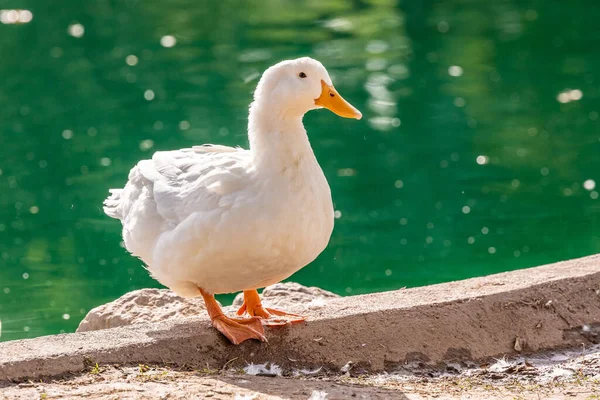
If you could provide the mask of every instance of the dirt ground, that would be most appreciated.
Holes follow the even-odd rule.
[[[555,399],[600,399],[600,347],[549,353],[511,360],[498,360],[492,364],[450,364],[440,368],[417,363],[400,367],[392,373],[373,375],[362,375],[355,373],[351,362],[337,373],[325,372],[321,369],[285,371],[275,365],[249,365],[242,370],[176,369],[160,366],[139,365],[126,367],[93,365],[80,374],[59,379],[48,379],[36,382],[31,381],[0,386],[0,399],[157,399],[301,399],[305,400],[362,399]]]

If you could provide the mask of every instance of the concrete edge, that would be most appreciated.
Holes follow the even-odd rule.
[[[336,371],[351,360],[357,369],[371,372],[390,370],[409,362],[441,363],[485,359],[522,352],[533,352],[598,342],[600,329],[600,256],[596,255],[539,267],[424,287],[329,300],[322,308],[307,310],[310,322],[287,328],[267,330],[268,343],[247,342],[239,346],[232,346],[212,328],[205,317],[136,325],[99,331],[66,334],[0,343],[0,381],[18,380],[80,372],[89,364],[170,364],[219,369],[225,366],[244,366],[249,363],[275,362],[286,370],[322,366]]]

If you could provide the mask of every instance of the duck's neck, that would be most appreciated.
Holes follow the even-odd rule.
[[[250,150],[257,168],[273,171],[284,170],[292,166],[296,167],[314,160],[314,155],[302,122],[302,115],[288,115],[267,109],[256,104],[252,104],[249,115],[249,134]]]

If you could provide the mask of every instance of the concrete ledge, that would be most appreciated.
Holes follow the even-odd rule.
[[[0,381],[52,376],[81,371],[90,363],[109,364],[167,363],[200,367],[244,366],[248,363],[274,362],[288,369],[323,366],[337,371],[349,361],[354,362],[357,369],[374,372],[393,368],[406,362],[417,361],[432,363],[466,360],[480,360],[515,353],[515,349],[530,352],[597,342],[600,323],[600,255],[529,269],[425,287],[343,298],[331,300],[322,308],[309,314],[310,320],[306,324],[267,331],[268,343],[245,343],[239,347],[231,345],[213,329],[205,317],[136,325],[99,331],[60,335],[0,343]]]

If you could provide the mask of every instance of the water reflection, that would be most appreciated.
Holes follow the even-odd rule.
[[[32,12],[28,10],[0,10],[0,23],[5,24],[25,24],[31,22],[33,18]]]
[[[108,188],[122,185],[132,164],[159,149],[179,148],[207,142],[244,146],[248,102],[262,70],[281,59],[311,54],[326,64],[340,92],[366,114],[363,121],[349,125],[327,112],[312,112],[304,118],[316,153],[331,184],[335,202],[336,229],[327,252],[292,279],[348,295],[438,282],[529,266],[599,252],[597,183],[599,167],[597,80],[593,72],[599,68],[597,11],[584,5],[509,1],[499,4],[451,1],[415,2],[328,0],[294,3],[271,0],[260,2],[212,1],[200,3],[181,0],[165,2],[128,0],[124,2],[70,2],[67,9],[37,0],[26,4],[31,14],[9,10],[0,11],[0,49],[2,53],[0,103],[0,341],[73,330],[82,316],[91,308],[135,288],[157,286],[119,244],[119,224],[102,215],[100,206]]]

